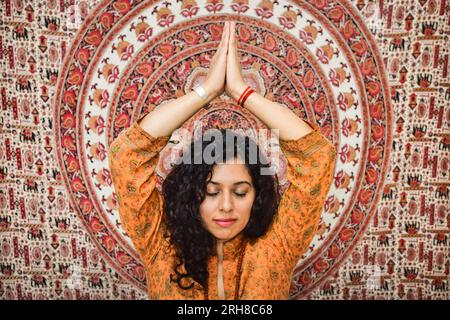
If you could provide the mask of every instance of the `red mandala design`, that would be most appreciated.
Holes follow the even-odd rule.
[[[121,229],[108,164],[107,152],[110,142],[140,116],[161,104],[185,94],[203,78],[220,39],[223,21],[234,19],[237,23],[240,59],[247,82],[267,97],[292,109],[298,116],[318,123],[327,137],[336,144],[338,154],[333,185],[326,200],[321,226],[309,250],[300,261],[294,273],[291,289],[291,298],[301,298],[334,272],[364,232],[381,196],[392,142],[392,115],[389,90],[382,60],[373,38],[359,15],[347,1],[323,1],[290,1],[290,7],[280,15],[268,7],[236,1],[229,5],[211,3],[204,7],[185,6],[176,16],[168,3],[153,1],[103,1],[90,15],[74,39],[60,73],[54,111],[56,143],[59,165],[71,202],[103,257],[124,277],[145,291],[145,272],[130,241]],[[223,107],[221,103],[228,98],[223,95],[211,109],[204,109],[192,119],[206,122],[229,123],[231,127],[259,129],[265,127],[244,109]],[[163,150],[158,170],[161,182],[168,170],[167,154],[172,145]],[[175,132],[170,143],[180,142],[179,138]],[[191,121],[184,127],[193,128]]]

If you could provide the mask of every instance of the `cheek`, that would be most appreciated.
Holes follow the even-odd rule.
[[[242,231],[247,225],[251,215],[253,203],[254,201],[254,197],[249,196],[244,199],[238,200],[235,203],[234,208],[235,214],[238,218],[238,223],[233,227],[233,231],[234,233],[238,233]]]
[[[217,206],[215,201],[208,198],[204,198],[206,199],[200,204],[199,211],[201,216],[203,220],[208,220],[208,218],[212,218]]]
[[[254,200],[254,198],[248,198],[241,202],[237,205],[237,211],[239,212],[240,216],[244,223],[245,220],[245,224],[247,223],[250,217],[253,204]]]

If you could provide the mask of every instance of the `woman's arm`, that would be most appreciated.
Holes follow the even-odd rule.
[[[283,140],[295,140],[303,136],[312,131],[309,125],[296,116],[294,112],[280,104],[271,101],[258,93],[254,92],[248,98],[245,102],[244,106],[262,121],[271,129],[279,129],[279,137]],[[237,47],[237,42],[235,34],[235,24],[233,21],[230,26],[230,32],[227,58],[226,79],[225,90],[229,96],[233,98],[237,101],[247,87],[243,79],[240,66]]]
[[[292,269],[300,258],[307,250],[318,227],[325,199],[332,182],[336,156],[335,146],[322,134],[318,125],[312,122],[302,120],[291,110],[278,103],[269,100],[254,91],[246,100],[244,106],[262,121],[270,128],[279,130],[280,146],[288,161],[287,176],[290,184],[281,199],[277,214],[266,238],[273,247],[279,251]],[[234,25],[232,23],[230,33],[230,40],[227,59],[227,75],[225,91],[237,101],[247,87],[242,77],[237,51],[237,42],[235,38]]]
[[[162,197],[156,190],[156,173],[155,169],[159,160],[159,153],[167,143],[172,132],[179,127],[190,117],[203,106],[223,92],[225,78],[226,56],[228,36],[228,24],[226,24],[221,43],[211,62],[211,66],[203,86],[208,96],[206,100],[198,96],[196,92],[191,92],[171,102],[161,105],[147,115],[139,119],[129,128],[124,131],[111,143],[109,153],[109,165],[114,186],[122,226],[132,240],[142,260],[147,263],[155,256],[160,246],[164,231],[162,223]]]
[[[290,183],[288,189],[284,192],[279,205],[278,212],[272,227],[273,237],[292,268],[308,249],[318,229],[325,201],[332,183],[337,152],[333,144],[321,133],[320,128],[317,124],[309,122],[313,130],[309,133],[296,140],[280,140],[280,146],[288,162],[287,178]]]
[[[321,215],[326,198],[332,182],[336,156],[335,146],[322,134],[318,125],[312,122],[301,120],[289,109],[277,103],[271,101],[256,93],[252,93],[245,103],[245,107],[251,111],[269,127],[279,129],[280,147],[288,162],[287,178],[290,183],[289,187],[284,193],[280,201],[278,212],[272,225],[269,237],[271,241],[283,254],[290,267],[294,267],[303,254],[307,251],[319,225]]]
[[[229,21],[224,23],[222,38],[215,54],[212,58],[206,81],[202,84],[208,96],[207,101],[199,96],[193,91],[171,102],[160,106],[147,115],[140,123],[141,127],[148,133],[154,137],[166,136],[170,135],[173,131],[181,126],[184,122],[198,111],[202,107],[218,96],[224,91],[225,83],[226,67],[229,33]]]
[[[141,258],[145,263],[149,263],[158,251],[163,236],[162,225],[162,198],[156,188],[156,169],[159,159],[159,153],[167,143],[173,130],[177,128],[188,118],[208,102],[199,96],[194,91],[169,103],[163,105],[138,120],[129,128],[120,134],[111,144],[109,154],[109,164],[114,185],[121,223],[123,228],[131,239]]]
[[[153,137],[146,132],[135,122],[132,126],[124,131],[111,143],[108,155],[109,159],[109,164],[117,202],[121,225],[131,239],[140,256],[141,260],[147,264],[157,252],[162,236],[160,229],[162,218],[161,196],[156,190],[156,174],[155,169],[159,159],[159,152],[168,142],[170,136]]]
[[[279,138],[282,140],[296,140],[313,131],[312,129],[305,121],[300,118],[290,109],[278,103],[272,101],[262,96],[262,95],[254,91],[244,103],[244,107],[250,111],[270,128],[279,130]],[[237,88],[232,95],[234,99],[238,100],[241,93],[247,88],[247,84],[241,84],[235,87]]]
[[[154,137],[169,136],[187,120],[201,108],[210,102],[215,96],[209,88],[206,82],[203,86],[208,95],[207,101],[200,97],[197,93],[193,91],[179,98],[156,108],[142,119],[139,124],[147,133]]]

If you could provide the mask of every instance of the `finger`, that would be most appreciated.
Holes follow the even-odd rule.
[[[235,26],[235,22],[232,22],[230,28],[230,34],[229,39],[228,50],[229,54],[237,54],[237,43],[235,31],[236,30]]]
[[[227,21],[226,20],[225,25],[223,30],[222,39],[220,45],[220,52],[222,55],[226,55],[228,50],[229,28],[231,22]]]
[[[235,32],[236,33],[235,23],[234,20],[231,24],[230,32],[231,34],[231,39],[230,39],[232,43],[232,45],[236,45],[236,36]]]
[[[225,48],[229,48],[228,47],[230,32],[230,28],[231,22],[229,21],[227,21],[227,27],[224,33],[225,39]]]
[[[228,27],[228,21],[226,21],[225,20],[224,25],[222,29],[222,34],[221,41],[222,43],[225,39],[225,34],[226,30]]]
[[[228,54],[231,55],[237,55],[237,42],[235,32],[235,23],[233,20],[230,25],[230,31],[228,47]]]
[[[224,46],[226,49],[226,51],[228,51],[228,47],[230,36],[230,27],[231,23],[230,21],[226,21],[228,22],[226,31],[224,32],[225,36],[225,41]]]
[[[226,21],[222,30],[222,35],[221,40],[217,48],[216,53],[218,55],[222,55],[222,54],[227,52],[226,41],[226,31],[228,28],[227,23]]]
[[[222,30],[222,35],[220,45],[223,46],[226,44],[227,38],[229,27],[229,21],[225,21],[224,26]]]
[[[225,52],[227,52],[225,45],[226,35],[225,35],[227,27],[227,24],[226,21],[222,30],[222,35],[221,40],[219,44],[213,57],[214,60],[214,58],[218,59],[216,57],[221,55]]]

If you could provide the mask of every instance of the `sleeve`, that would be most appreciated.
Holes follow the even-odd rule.
[[[155,138],[140,127],[139,122],[143,118],[141,117],[129,128],[124,131],[111,143],[109,150],[109,164],[119,209],[119,214],[122,227],[131,239],[142,260],[147,262],[156,253],[160,223],[162,218],[162,199],[156,187],[156,177],[155,168],[159,159],[159,153],[167,143],[170,137],[166,136]]]
[[[281,249],[286,258],[293,267],[307,250],[317,230],[326,197],[332,182],[336,156],[336,150],[333,144],[321,133],[320,128],[317,124],[306,121],[314,130],[297,140],[280,140],[280,147],[288,162],[287,175],[290,185],[281,197],[278,211],[273,224],[273,231],[277,247]]]

